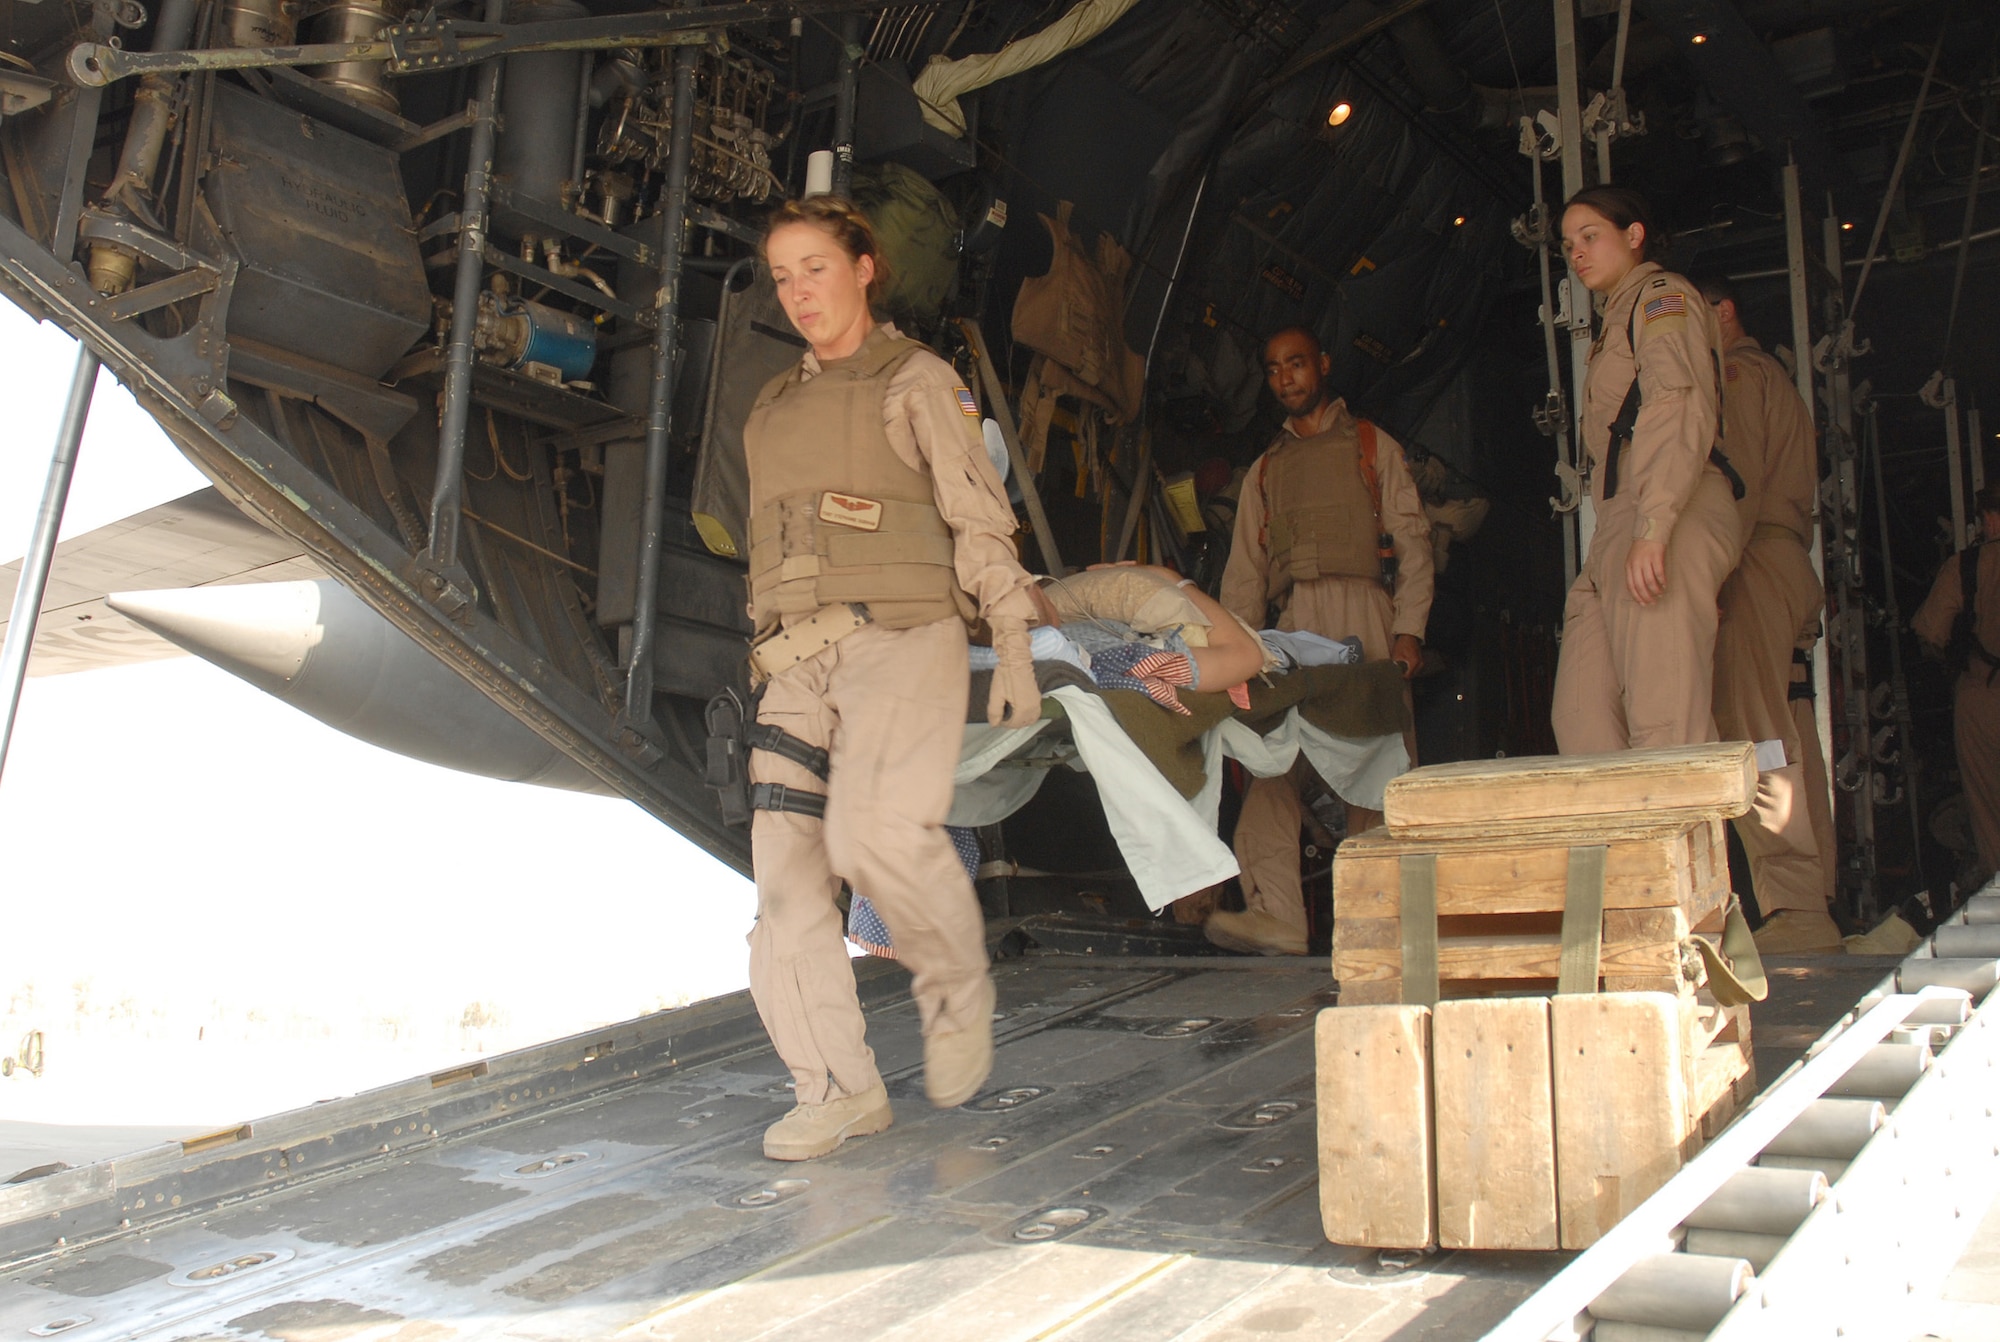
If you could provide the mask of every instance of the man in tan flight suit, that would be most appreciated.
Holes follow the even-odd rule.
[[[1716,317],[1724,349],[1724,436],[1728,458],[1745,483],[1745,497],[1736,503],[1745,549],[1721,591],[1714,674],[1714,715],[1720,739],[1779,744],[1784,763],[1762,761],[1753,811],[1734,822],[1750,861],[1754,894],[1765,921],[1756,934],[1758,949],[1773,954],[1841,951],[1840,931],[1829,914],[1834,838],[1820,745],[1810,697],[1794,698],[1795,651],[1812,646],[1825,597],[1808,550],[1818,479],[1812,420],[1788,372],[1742,328],[1734,286],[1717,277],[1697,282]]]
[[[1265,628],[1267,606],[1278,605],[1278,629],[1310,632],[1332,639],[1358,637],[1366,660],[1394,659],[1408,680],[1423,665],[1422,642],[1434,591],[1430,523],[1398,442],[1369,422],[1357,420],[1323,385],[1331,363],[1313,333],[1297,327],[1274,334],[1264,350],[1268,386],[1288,416],[1278,439],[1252,466],[1241,491],[1232,548],[1220,587],[1220,604],[1253,628]],[[1245,912],[1216,911],[1203,926],[1208,939],[1226,948],[1268,954],[1305,954],[1308,924],[1298,863],[1303,812],[1297,785],[1290,777],[1251,780],[1233,841],[1246,900]],[[1349,834],[1381,824],[1381,813],[1348,805]],[[1380,536],[1390,536],[1395,565],[1393,595],[1384,580]]]
[[[829,754],[827,774],[760,746],[749,756],[749,779],[824,800],[824,817],[756,800],[752,839],[761,915],[750,935],[752,995],[777,1052],[794,1079],[799,1110],[766,1136],[765,1154],[784,1160],[822,1154],[849,1133],[874,1132],[890,1121],[880,1075],[868,1044],[835,898],[843,878],[875,901],[908,968],[925,1038],[926,1092],[937,1105],[959,1104],[978,1088],[990,1063],[993,992],[978,901],[944,829],[970,693],[964,617],[977,608],[1000,636],[1034,621],[1031,582],[1013,548],[1014,516],[982,443],[976,409],[948,365],[889,326],[877,326],[854,355],[823,365],[813,352],[762,392],[748,422],[752,607],[760,637],[865,604],[867,624],[810,635],[792,663],[771,668],[757,719]],[[1028,666],[1024,705],[1031,715],[1041,702]]]
[[[1976,591],[1964,649],[1965,665],[1956,682],[1954,701],[1955,746],[1981,872],[1988,876],[2000,870],[2000,481],[1986,483],[1977,496],[1982,532],[1982,542],[1966,551],[1976,556],[1954,555],[1942,566],[1926,600],[1911,621],[1922,642],[1937,652],[1952,653],[1955,622],[1967,606],[1965,590],[1966,567],[1972,567]]]

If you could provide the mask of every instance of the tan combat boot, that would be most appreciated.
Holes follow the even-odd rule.
[[[1757,929],[1754,939],[1760,955],[1792,955],[1837,954],[1846,951],[1838,927],[1827,912],[1784,908],[1775,912]]]
[[[878,1081],[874,1086],[857,1094],[816,1104],[799,1104],[764,1132],[763,1149],[766,1158],[783,1161],[809,1160],[832,1152],[848,1138],[881,1132],[893,1123],[893,1115],[884,1084]]]
[[[972,1098],[986,1082],[991,1070],[994,1050],[989,1012],[969,1029],[928,1034],[924,1038],[925,1092],[934,1106],[942,1109],[955,1107]]]
[[[1209,916],[1203,926],[1204,935],[1212,944],[1234,951],[1271,956],[1306,955],[1307,946],[1304,934],[1265,914],[1255,911],[1236,912],[1218,911]]]

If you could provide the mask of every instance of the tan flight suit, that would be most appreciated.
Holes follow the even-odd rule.
[[[1956,683],[1954,700],[1955,744],[1980,867],[1988,875],[2000,870],[2000,670],[1975,655]],[[1959,556],[1954,555],[1941,567],[1929,595],[1912,620],[1912,626],[1924,643],[1942,651],[1950,640],[1952,622],[1965,607]],[[1983,543],[1978,563],[1974,633],[1986,650],[2000,654],[2000,541]]]
[[[827,795],[825,819],[759,809],[751,826],[760,915],[750,935],[752,995],[777,1052],[793,1074],[799,1104],[816,1104],[866,1091],[880,1079],[869,1047],[835,900],[843,878],[875,902],[908,969],[925,1033],[966,1029],[989,1019],[994,999],[977,899],[944,828],[966,717],[969,675],[964,610],[1031,619],[1033,608],[1011,539],[1015,519],[983,447],[977,419],[951,366],[887,326],[874,328],[856,355],[823,365],[811,353],[761,394],[745,428],[750,490],[753,614],[760,632],[793,625],[835,602],[866,602],[873,621],[768,681],[757,717],[831,753],[830,779],[823,782],[799,764],[760,750],[750,755],[750,779]]]
[[[1728,346],[1724,358],[1724,422],[1727,455],[1747,485],[1745,498],[1736,505],[1745,550],[1722,589],[1714,668],[1714,717],[1721,740],[1782,741],[1786,765],[1760,774],[1754,809],[1734,822],[1749,858],[1756,901],[1766,917],[1785,908],[1825,913],[1831,884],[1832,850],[1815,831],[1808,791],[1811,775],[1826,776],[1809,699],[1803,727],[1790,696],[1796,647],[1802,631],[1817,630],[1824,597],[1808,551],[1817,481],[1815,442],[1809,414],[1785,368],[1747,335]]]
[[[1636,267],[1610,296],[1586,376],[1581,417],[1585,446],[1591,462],[1596,524],[1588,555],[1567,600],[1551,717],[1560,753],[1576,754],[1716,741],[1712,702],[1718,593],[1742,548],[1731,485],[1708,456],[1718,437],[1720,340],[1713,313],[1692,284],[1649,261]],[[1649,607],[1636,602],[1627,588],[1625,569],[1630,547],[1638,538],[1666,541],[1666,591]],[[1636,374],[1643,396],[1632,439],[1620,454],[1615,497],[1604,498],[1610,427]],[[1638,319],[1636,361],[1631,332],[1636,308]]]
[[[1277,601],[1279,629],[1311,632],[1332,639],[1359,637],[1366,661],[1388,659],[1397,635],[1424,636],[1434,589],[1431,528],[1401,447],[1392,437],[1376,428],[1376,470],[1381,492],[1380,530],[1391,534],[1398,566],[1393,597],[1381,584],[1376,549],[1372,499],[1355,506],[1365,488],[1356,468],[1350,483],[1347,472],[1356,458],[1356,421],[1337,398],[1301,427],[1287,421],[1279,439],[1252,467],[1241,489],[1232,548],[1220,586],[1220,604],[1254,628],[1264,628],[1267,603]],[[1276,918],[1304,939],[1307,923],[1299,865],[1299,838],[1304,814],[1296,783],[1290,777],[1251,779],[1233,840],[1248,910]],[[1273,488],[1300,479],[1295,469],[1324,459],[1343,463],[1338,485],[1304,500],[1332,506],[1293,508]],[[1379,824],[1379,814],[1351,808],[1351,824]],[[1330,524],[1342,511],[1354,515],[1353,535]],[[1300,554],[1306,543],[1322,547],[1315,557]],[[1288,523],[1287,512],[1320,514]]]

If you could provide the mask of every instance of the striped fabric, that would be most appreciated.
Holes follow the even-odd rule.
[[[846,938],[868,954],[891,959],[897,958],[890,932],[871,900],[859,892],[855,892],[850,903]],[[969,878],[976,877],[981,855],[977,832],[975,828],[946,826],[946,831]]]

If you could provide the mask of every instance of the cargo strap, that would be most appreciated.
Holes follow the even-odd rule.
[[[1708,989],[1718,1004],[1727,1007],[1765,1000],[1768,994],[1767,978],[1752,933],[1737,897],[1732,894],[1728,906],[1720,946],[1703,936],[1689,937],[1706,970]]]
[[[1568,851],[1567,884],[1561,934],[1560,963],[1557,994],[1596,993],[1601,967],[1606,872],[1608,845],[1572,846]]]
[[[853,603],[825,607],[810,617],[774,633],[751,647],[749,661],[754,681],[761,683],[811,658],[867,624],[869,618],[865,607]]]
[[[750,807],[755,810],[796,813],[814,818],[824,819],[827,801],[824,795],[773,783],[756,783],[749,787]]]
[[[1402,1001],[1407,1004],[1434,1006],[1440,998],[1440,980],[1435,853],[1407,853],[1400,858],[1401,901],[1399,922],[1402,941]]]

